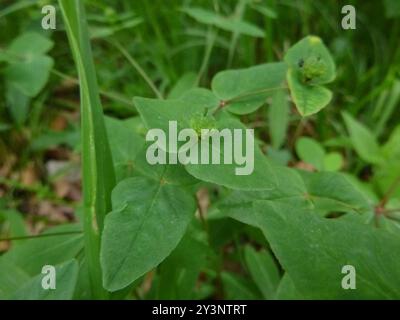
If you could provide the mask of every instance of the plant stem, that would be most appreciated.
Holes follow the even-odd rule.
[[[209,27],[206,40],[206,46],[203,60],[197,77],[196,83],[200,85],[201,80],[205,73],[207,69],[211,55],[212,50],[214,45],[217,33],[216,32],[212,27]]]
[[[301,118],[299,122],[293,135],[293,137],[290,143],[289,142],[289,147],[293,149],[294,149],[295,145],[296,142],[298,138],[301,134],[302,132],[306,121],[305,118]]]
[[[111,41],[110,43],[116,47],[125,57],[134,68],[142,77],[152,90],[154,92],[158,99],[163,99],[163,95],[161,93],[150,78],[137,62],[121,44],[117,41]]]
[[[59,236],[75,234],[81,234],[84,232],[82,231],[71,231],[69,232],[51,233],[35,235],[21,236],[12,237],[6,238],[0,238],[0,242],[5,241],[11,241],[20,240],[31,239],[42,238],[46,237]]]
[[[99,92],[101,95],[111,100],[122,103],[126,104],[128,106],[133,107],[133,103],[128,99],[117,93],[113,92],[111,92],[100,89]],[[55,75],[65,80],[68,80],[78,85],[79,85],[79,80],[75,78],[63,73],[59,70],[53,69],[51,72]]]
[[[91,293],[94,299],[107,299],[109,295],[102,285],[102,272],[100,262],[100,244],[105,215],[111,210],[111,192],[115,184],[115,176],[108,139],[103,118],[103,114],[90,43],[84,4],[82,0],[58,0],[63,14],[66,29],[79,77],[81,106],[82,165],[83,193],[83,220],[85,244],[85,253],[89,271]]]
[[[231,37],[231,38],[228,57],[227,68],[228,70],[231,66],[233,61],[235,51],[239,37],[239,33],[238,32],[234,32]],[[247,2],[242,0],[236,5],[234,16],[237,21],[241,21],[243,17],[244,13]]]
[[[400,176],[398,176],[394,181],[387,191],[378,205],[378,207],[383,208],[384,208],[393,193],[395,192],[396,188],[400,186]]]

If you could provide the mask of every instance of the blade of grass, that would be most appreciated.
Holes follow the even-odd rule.
[[[104,123],[103,115],[88,33],[83,0],[59,0],[64,19],[66,29],[79,77],[80,85],[81,108],[82,162],[83,192],[84,210],[83,221],[85,237],[85,251],[89,268],[90,282],[93,298],[98,299],[107,298],[108,294],[102,286],[102,274],[99,259],[100,240],[105,214],[111,210],[111,192],[115,184],[115,178],[110,150]]]
[[[107,91],[100,88],[99,90],[99,94],[107,98],[116,102],[119,102],[129,107],[125,109],[128,111],[132,111],[132,107],[134,106],[132,101],[131,101],[125,97],[115,92]],[[55,75],[62,79],[70,81],[74,83],[75,84],[79,85],[79,80],[75,78],[63,73],[59,70],[53,69],[51,72]]]
[[[238,32],[234,32],[231,37],[228,56],[227,65],[227,69],[231,68],[236,48],[240,34]],[[234,17],[237,21],[238,21],[242,20],[246,8],[247,2],[246,0],[242,0],[237,3],[235,10]]]
[[[46,237],[50,237],[66,235],[75,234],[80,234],[83,232],[81,231],[72,231],[68,232],[53,233],[34,235],[22,236],[18,236],[6,238],[0,238],[0,242],[7,241],[25,240],[28,239],[34,239]]]
[[[136,70],[149,86],[152,90],[158,99],[163,99],[163,97],[161,93],[150,78],[139,64],[127,50],[117,41],[110,41],[111,44],[117,48],[133,67]]]
[[[26,1],[20,1],[13,4],[1,10],[0,11],[0,18],[4,18],[5,16],[13,13],[31,6],[33,6],[37,4],[37,1],[35,0],[30,0]]]
[[[205,75],[208,69],[209,64],[212,52],[217,35],[217,31],[215,31],[211,25],[208,29],[208,31],[206,39],[205,51],[201,66],[199,71],[198,74],[196,83],[199,85],[202,79]]]

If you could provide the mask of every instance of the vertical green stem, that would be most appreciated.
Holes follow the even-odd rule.
[[[115,178],[109,145],[105,128],[102,109],[90,44],[83,1],[79,0],[59,0],[64,19],[65,26],[79,76],[81,105],[82,164],[83,194],[84,215],[83,219],[85,238],[85,246],[86,262],[88,266],[92,296],[96,299],[104,299],[108,298],[108,292],[102,287],[102,273],[100,263],[100,243],[105,214],[111,210],[111,191],[115,184]]]
[[[217,35],[216,31],[214,31],[213,27],[209,26],[206,41],[206,46],[204,55],[200,69],[198,73],[197,79],[196,81],[197,85],[199,85],[208,68],[209,63],[212,51]]]

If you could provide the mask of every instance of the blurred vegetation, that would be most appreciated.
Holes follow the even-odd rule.
[[[337,67],[337,78],[329,87],[334,93],[334,99],[324,111],[303,120],[292,105],[283,138],[274,138],[273,122],[282,120],[271,117],[268,103],[253,114],[241,116],[242,121],[255,128],[266,153],[274,162],[310,170],[328,170],[341,171],[348,175],[378,207],[383,202],[395,211],[400,207],[400,187],[395,183],[400,175],[400,131],[399,127],[400,111],[400,9],[397,0],[390,1],[240,0],[209,1],[191,0],[143,0],[139,1],[119,0],[87,0],[86,5],[97,74],[105,112],[108,116],[123,119],[138,115],[132,100],[134,96],[155,97],[168,97],[198,85],[209,87],[211,79],[217,72],[227,69],[249,67],[258,64],[281,60],[287,49],[300,39],[310,34],[320,36],[332,53]],[[46,4],[57,5],[51,1],[0,0],[0,222],[0,238],[35,234],[49,226],[76,220],[80,202],[79,153],[79,91],[76,72],[64,30],[61,14],[57,11],[57,30],[45,30],[41,28],[42,6]],[[51,43],[48,49],[40,55],[51,58],[54,64],[34,72],[48,72],[48,82],[37,92],[17,92],[10,88],[10,81],[7,77],[10,57],[5,57],[7,50],[19,36],[32,31],[39,33]],[[199,7],[233,19],[245,21],[261,31],[261,37],[232,32],[214,25],[206,25],[193,18],[186,9]],[[260,235],[246,227],[238,227],[236,222],[230,221],[214,235],[216,245],[231,239],[233,247],[237,240],[237,234],[249,232],[256,238]],[[343,30],[341,9],[344,4],[353,4],[357,11],[357,30]],[[0,251],[5,251],[11,246],[11,241],[2,241]],[[26,86],[32,89],[39,80],[34,77]],[[377,152],[381,153],[385,161],[376,160]]]

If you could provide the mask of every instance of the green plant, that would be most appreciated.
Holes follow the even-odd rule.
[[[136,96],[132,101],[137,113],[122,120],[104,115],[100,95],[83,2],[79,0],[59,0],[80,85],[80,98],[83,205],[77,211],[80,222],[53,227],[35,237],[28,236],[18,211],[0,210],[0,218],[9,224],[12,248],[0,257],[0,298],[23,299],[113,299],[123,298],[198,299],[208,298],[249,299],[400,299],[400,261],[393,253],[400,249],[398,230],[400,216],[399,125],[391,132],[386,143],[381,146],[376,135],[349,112],[343,112],[344,126],[334,125],[343,133],[340,139],[323,139],[319,136],[300,136],[310,116],[322,117],[336,92],[329,89],[337,74],[332,55],[318,36],[307,36],[289,48],[280,62],[255,64],[247,68],[219,71],[210,80],[210,89],[197,87],[205,82],[212,50],[219,42],[218,32],[228,32],[228,66],[233,64],[239,36],[264,38],[264,30],[242,19],[248,1],[240,1],[235,8],[234,19],[230,18],[216,5],[215,12],[195,7],[183,7],[180,11],[207,27],[204,56],[199,60],[199,74],[185,73],[167,93],[163,85],[152,81],[138,62],[119,41],[108,41],[125,57],[144,80],[144,91],[150,88],[157,99]],[[149,164],[145,156],[149,146],[145,136],[149,129],[161,129],[168,133],[169,121],[176,121],[179,129],[193,128],[201,140],[201,129],[245,129],[252,125],[255,129],[254,171],[249,175],[235,175],[235,164]],[[41,267],[49,264],[55,266],[59,278],[57,290],[47,295],[40,289]],[[359,181],[354,174],[337,172],[346,168],[346,161],[353,161],[358,171],[369,165],[376,174],[368,183]],[[353,265],[357,272],[357,290],[345,290],[341,287],[342,267]],[[177,78],[168,58],[152,53],[166,78]],[[251,8],[269,18],[276,18],[275,9],[252,3]],[[120,29],[111,15],[111,22],[118,27],[94,32],[93,38],[106,37]],[[156,19],[151,20],[161,47],[166,45]],[[396,107],[396,82],[389,79],[392,86],[390,114]],[[294,149],[301,162],[286,166],[291,159],[290,149]],[[48,62],[49,42],[39,58]],[[37,95],[44,86],[45,78],[40,84],[31,95]],[[142,21],[135,18],[129,26],[135,26]],[[5,74],[7,83],[11,81],[8,68]],[[337,151],[345,146],[346,154]],[[389,118],[382,118],[381,127]],[[45,70],[48,77],[50,65]]]

